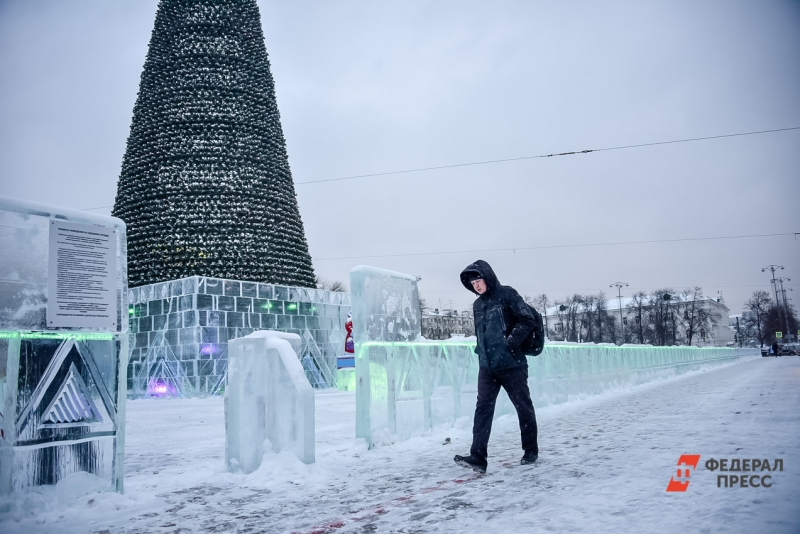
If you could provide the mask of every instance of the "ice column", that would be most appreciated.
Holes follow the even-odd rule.
[[[125,395],[128,341],[126,225],[118,219],[0,197],[0,493],[23,490],[32,486],[55,484],[72,473],[87,472],[99,478],[110,489],[123,490]]]
[[[225,398],[226,448],[226,465],[230,471],[254,472],[260,465],[266,446],[276,453],[286,449],[291,450],[303,463],[310,464],[315,462],[315,401],[313,389],[308,380],[297,354],[300,350],[301,338],[295,334],[271,331],[257,331],[245,337],[231,340],[229,344],[228,381]]]
[[[402,418],[403,413],[398,414],[397,394],[410,403],[425,402],[420,398],[405,398],[403,386],[405,378],[402,368],[398,369],[396,363],[407,359],[408,353],[395,352],[391,343],[372,349],[368,342],[413,342],[419,340],[421,333],[421,317],[417,284],[415,276],[367,266],[357,266],[350,271],[351,293],[351,308],[355,349],[356,385],[356,436],[373,443],[373,427],[396,433],[398,417]],[[421,380],[420,369],[415,369],[415,376]],[[413,353],[411,357],[416,358],[419,354]]]

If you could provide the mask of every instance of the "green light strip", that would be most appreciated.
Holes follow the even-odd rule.
[[[40,332],[18,331],[0,331],[0,339],[73,339],[80,341],[113,340],[115,334],[103,333],[86,333],[64,332]]]
[[[549,343],[545,345],[545,350],[549,347],[580,349],[590,348],[597,349],[628,350],[645,350],[650,351],[654,349],[681,350],[691,349],[694,350],[734,350],[733,348],[727,347],[705,347],[683,346],[616,346],[585,344],[572,345],[554,344]],[[418,347],[431,346],[455,346],[476,347],[476,342],[451,342],[447,341],[437,342],[430,341],[410,342],[390,342],[370,341],[358,344],[359,345],[366,348],[375,347],[379,348],[402,347],[409,347],[414,346]]]

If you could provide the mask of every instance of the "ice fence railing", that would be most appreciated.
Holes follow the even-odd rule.
[[[299,335],[272,331],[257,331],[245,337],[231,340],[229,344],[228,381],[225,398],[226,466],[231,471],[253,472],[260,466],[263,455],[270,450],[277,453],[287,448],[306,464],[315,463],[315,404],[314,391],[297,356],[301,341]]]
[[[473,418],[477,394],[478,357],[474,352],[475,342],[390,342],[368,341],[356,345],[356,436],[365,439],[370,445],[417,435],[440,425],[449,425],[461,417]],[[564,403],[569,400],[633,386],[756,353],[753,349],[674,347],[621,347],[610,345],[554,345],[546,345],[544,352],[538,357],[528,357],[530,391],[535,408]],[[496,407],[495,418],[515,411],[505,392],[501,391]]]

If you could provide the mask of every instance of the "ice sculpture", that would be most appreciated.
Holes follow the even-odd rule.
[[[198,276],[193,276],[173,281],[137,287],[130,290],[130,336],[129,393],[132,397],[193,396],[199,394],[223,394],[226,382],[228,355],[228,340],[245,336],[257,330],[278,330],[301,335],[300,354],[310,382],[316,388],[332,387],[336,382],[337,357],[344,353],[343,336],[344,324],[350,309],[350,295],[346,293]]]
[[[421,317],[416,277],[410,275],[368,266],[357,266],[350,271],[351,293],[351,303],[357,301],[359,306],[352,306],[353,335],[355,343],[370,341],[413,341],[418,339],[421,334]]]
[[[478,358],[474,353],[475,342],[445,341],[395,342],[367,342],[357,345],[357,369],[363,369],[356,384],[357,437],[364,437],[371,446],[390,437],[405,439],[442,424],[450,424],[460,417],[473,417],[477,393]],[[617,388],[625,388],[748,355],[758,355],[757,349],[736,349],[724,348],[616,346],[612,345],[577,344],[573,345],[548,345],[539,357],[529,357],[529,385],[534,406],[538,408]],[[516,412],[502,389],[496,405],[495,417]]]
[[[0,197],[0,372],[0,493],[16,492],[32,486],[52,484],[75,472],[86,472],[102,479],[110,489],[123,490],[125,395],[128,338],[126,242],[125,226],[122,220]]]
[[[355,348],[355,373],[357,405],[356,436],[367,438],[370,434],[372,410],[373,403],[385,405],[385,410],[375,414],[377,425],[388,426],[394,432],[395,411],[394,387],[387,387],[394,379],[393,350],[384,351],[381,356],[375,355],[377,365],[382,366],[384,372],[373,376],[373,367],[368,358],[372,354],[363,348],[367,342],[412,342],[419,339],[421,334],[421,315],[416,276],[363,265],[354,268],[350,271],[351,295],[351,310]],[[387,419],[380,417],[385,412]]]
[[[301,340],[298,335],[272,331],[257,331],[245,337],[232,340],[229,344],[228,381],[225,397],[226,451],[226,464],[229,470],[250,473],[259,468],[267,442],[275,453],[287,448],[306,464],[315,463],[315,404],[314,391],[305,375],[302,363],[298,358]]]

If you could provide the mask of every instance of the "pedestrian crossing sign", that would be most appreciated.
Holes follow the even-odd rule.
[[[774,337],[778,338],[782,338],[782,332],[776,332],[776,336]]]

